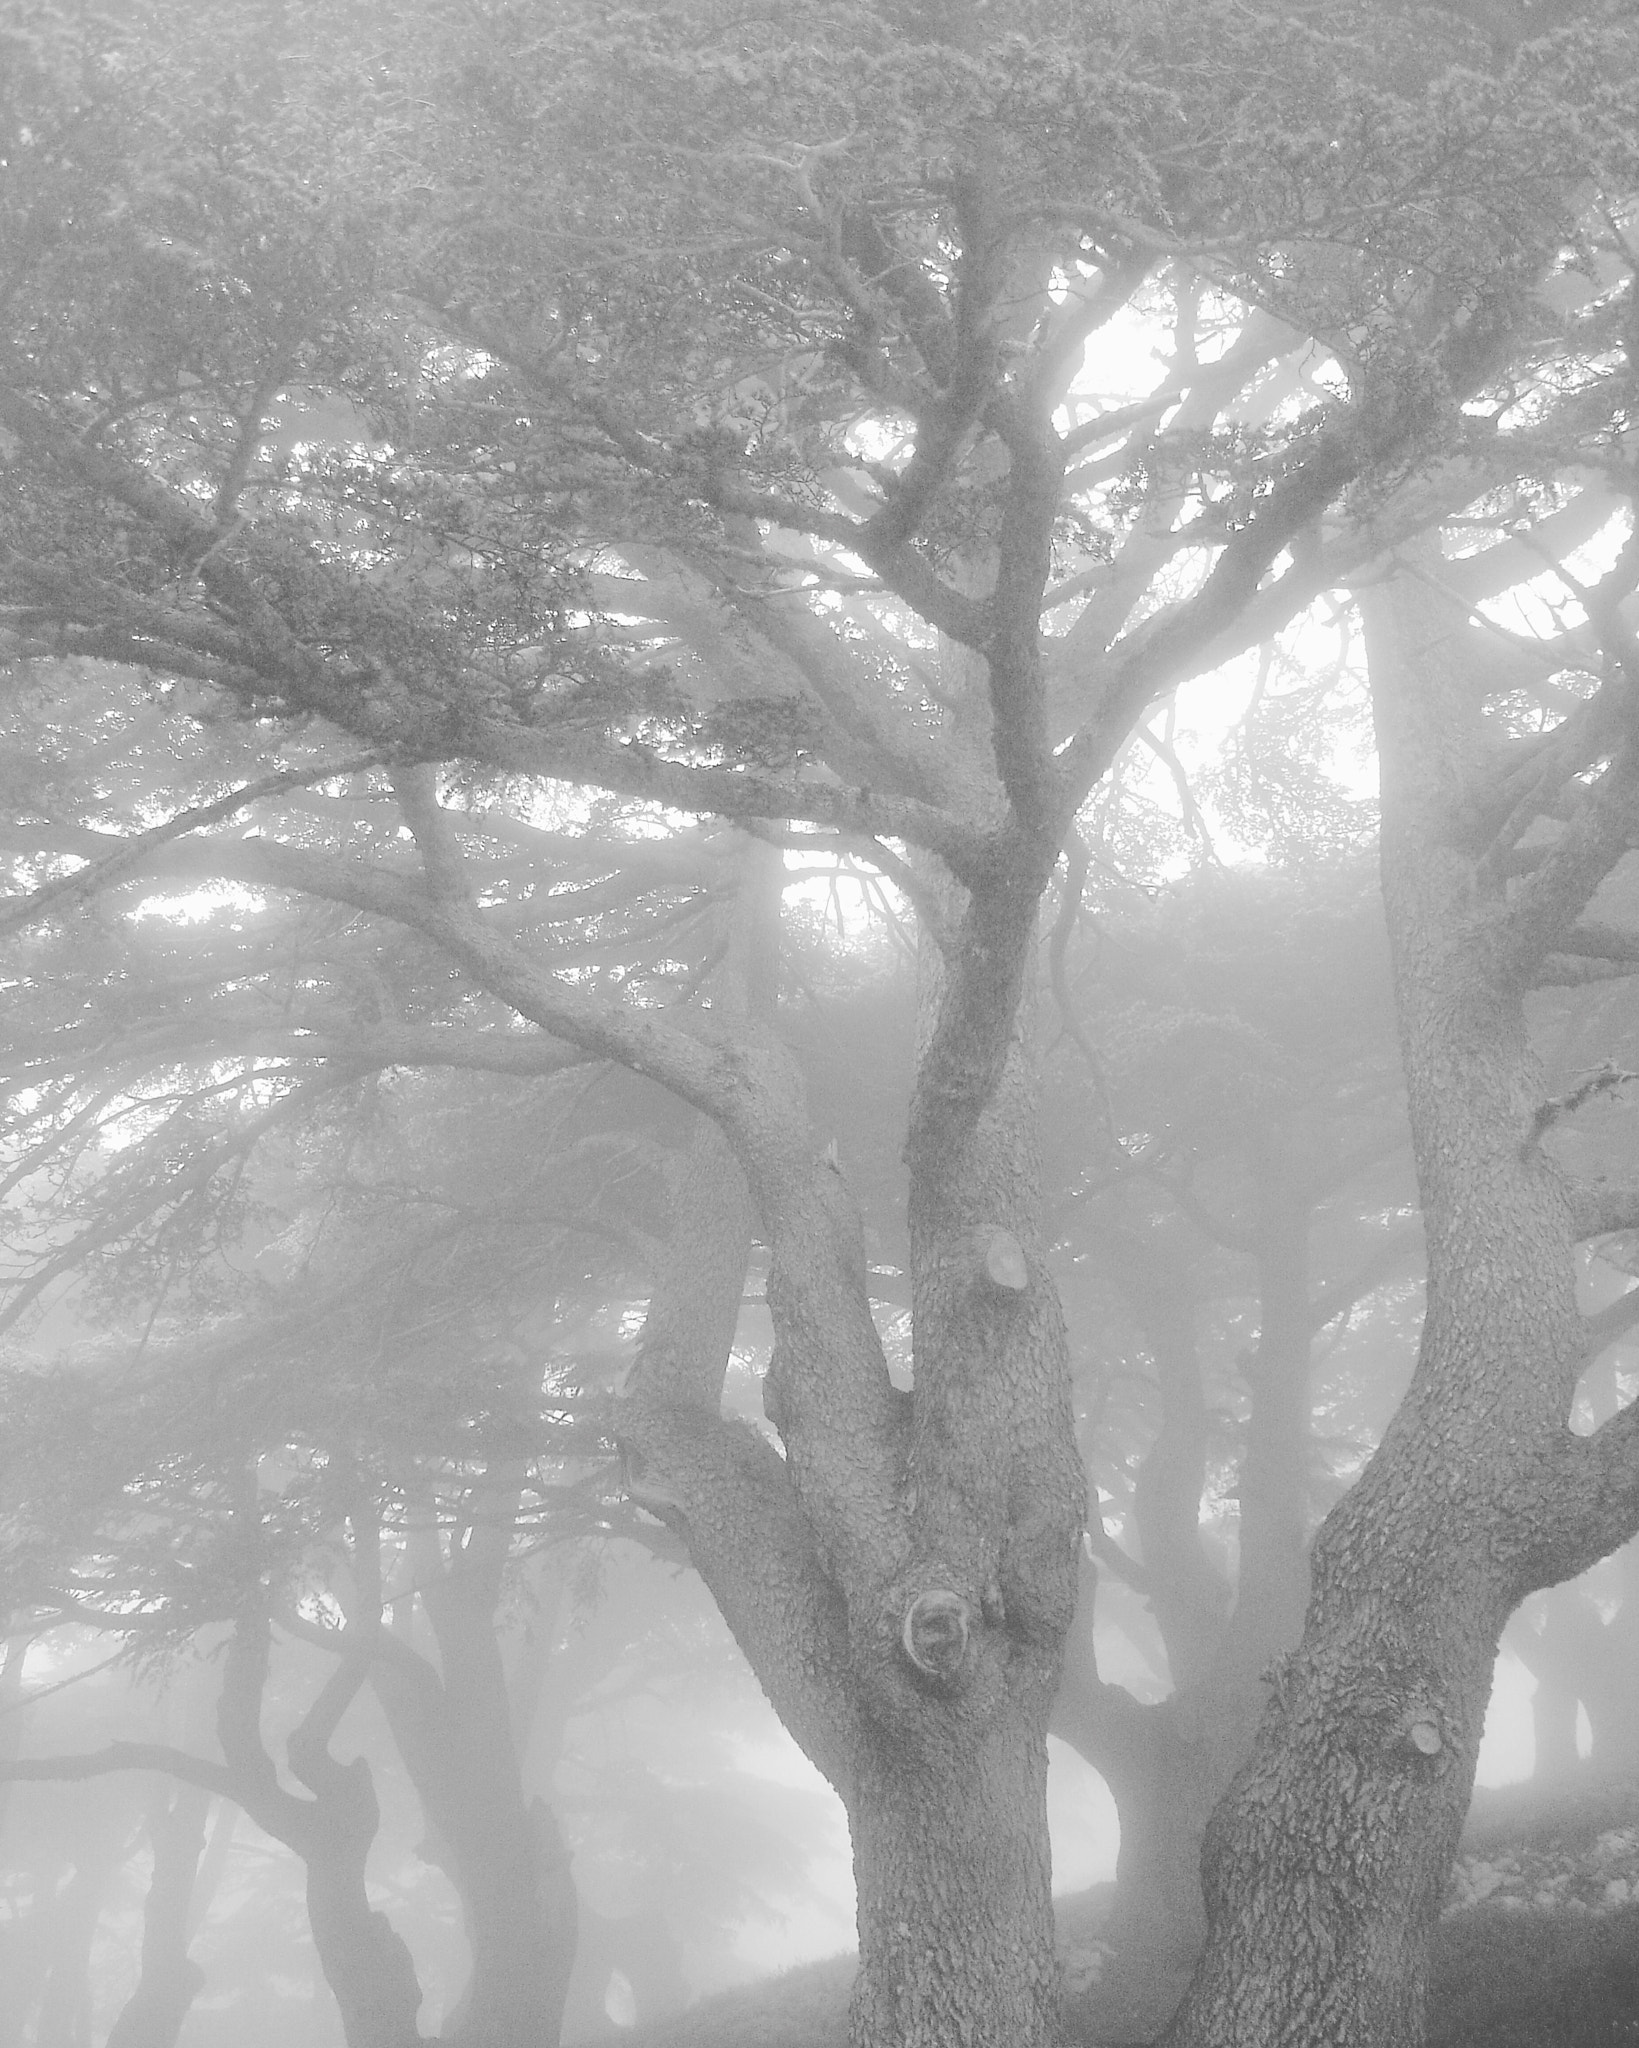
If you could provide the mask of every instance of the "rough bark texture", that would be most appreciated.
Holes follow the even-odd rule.
[[[1466,800],[1483,754],[1476,699],[1448,654],[1465,614],[1406,572],[1367,593],[1365,606],[1383,785],[1383,878],[1429,1269],[1426,1323],[1412,1385],[1360,1481],[1324,1524],[1313,1553],[1313,1594],[1301,1646],[1280,1668],[1253,1752],[1209,1826],[1203,1863],[1210,1941],[1168,2042],[1172,2048],[1294,2048],[1319,2041],[1410,2048],[1421,2039],[1429,1936],[1467,1807],[1500,1631],[1517,1600],[1618,1541],[1628,1493],[1588,1501],[1599,1459],[1565,1427],[1587,1344],[1575,1300],[1574,1225],[1565,1181],[1537,1141],[1542,1090],[1522,1011],[1542,902],[1485,889]],[[1574,918],[1604,867],[1560,870],[1557,917]]]
[[[972,2036],[974,2013],[1010,2014],[1017,2039],[1049,2039],[1058,2022],[1059,1993],[1056,1957],[1017,1937],[1044,1915],[1051,1925],[1051,1884],[1045,1832],[1045,1751],[1038,1735],[1040,1707],[1022,1703],[1012,1716],[995,1715],[977,1743],[954,1714],[946,1742],[931,1741],[925,1754],[887,1752],[856,1778],[850,1810],[861,1933],[860,1974],[852,2016],[855,2036],[871,2041],[925,2040],[958,2041]]]

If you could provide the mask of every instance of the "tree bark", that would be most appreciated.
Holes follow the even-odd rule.
[[[871,2043],[974,2039],[974,2015],[986,2016],[986,2039],[1053,2039],[1060,2019],[1057,1958],[1018,1935],[1051,1913],[1051,1875],[1045,1827],[1046,1755],[1040,1732],[1041,1701],[1020,1700],[1012,1712],[993,1712],[976,1739],[958,1715],[932,1717],[931,1740],[916,1754],[887,1744],[863,1763],[850,1790],[849,1813],[859,1905],[860,1967],[852,2015],[853,2038]]]

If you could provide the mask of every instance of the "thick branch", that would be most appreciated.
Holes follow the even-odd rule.
[[[18,1759],[0,1759],[0,1781],[64,1781],[83,1780],[126,1769],[163,1773],[241,1804],[241,1779],[233,1769],[164,1744],[117,1741],[97,1751]]]
[[[435,1668],[413,1646],[389,1630],[379,1628],[371,1633],[368,1649],[371,1659],[391,1663],[397,1671],[420,1688],[429,1688],[436,1694],[440,1683]],[[293,1609],[277,1612],[274,1618],[277,1626],[283,1633],[340,1658],[357,1653],[362,1646],[359,1640],[350,1640],[352,1630],[310,1621]]]
[[[841,1600],[821,1562],[814,1529],[838,1526],[837,1503],[825,1501],[826,1461],[805,1457],[857,1417],[825,1412],[828,1381],[815,1354],[799,1347],[776,1357],[770,1384],[791,1395],[792,1415],[766,1394],[789,1440],[784,1462],[754,1431],[720,1416],[723,1375],[740,1310],[751,1218],[740,1173],[711,1123],[702,1120],[673,1184],[673,1235],[657,1269],[642,1339],[618,1423],[628,1490],[637,1503],[678,1530],[770,1698],[820,1767],[839,1782],[858,1734],[846,1682],[847,1629]],[[793,1335],[789,1306],[775,1302],[776,1332]],[[861,1361],[840,1361],[845,1377],[858,1381]],[[798,1491],[805,1463],[812,1483]]]
[[[1639,1400],[1622,1407],[1588,1438],[1566,1433],[1561,1447],[1569,1467],[1562,1496],[1566,1503],[1562,1538],[1555,1557],[1557,1578],[1570,1578],[1593,1565],[1639,1533]]]
[[[834,632],[815,614],[804,594],[772,590],[756,598],[755,621],[760,634],[797,669],[815,696],[852,744],[832,763],[859,784],[936,806],[945,806],[949,796],[929,734],[892,719],[897,705],[869,702],[856,686],[855,663]]]
[[[306,689],[319,709],[333,700],[341,674],[301,643],[273,606],[260,594],[247,572],[219,547],[224,531],[191,500],[111,452],[80,438],[44,409],[13,388],[0,385],[0,421],[25,444],[48,457],[92,489],[115,499],[152,527],[168,547],[189,564],[205,588],[243,628],[248,639],[242,658],[261,675]]]
[[[1600,922],[1582,921],[1553,938],[1553,953],[1605,962],[1639,966],[1639,933]]]
[[[478,985],[545,1030],[596,1057],[608,1058],[655,1079],[711,1114],[728,1117],[744,1107],[745,1084],[736,1063],[743,1048],[738,1036],[706,1018],[693,1018],[686,1029],[656,1013],[618,1008],[545,972],[528,953],[499,932],[469,898],[437,900],[412,881],[263,840],[226,842],[209,840],[192,850],[195,869],[342,902],[398,922],[425,935],[453,957]]]
[[[1510,969],[1529,986],[1546,954],[1565,951],[1565,939],[1574,929],[1575,921],[1628,847],[1639,822],[1639,745],[1628,739],[1621,744],[1601,776],[1583,796],[1569,824],[1530,875],[1523,877],[1507,905],[1501,942]]]
[[[746,1122],[748,1091],[741,1036],[706,1018],[692,1016],[686,1029],[652,1012],[617,1008],[542,971],[529,954],[489,928],[481,911],[470,905],[447,903],[428,907],[405,919],[453,957],[480,987],[510,1005],[518,1014],[597,1057],[610,1059],[661,1083],[706,1112],[742,1130]]]
[[[116,455],[86,446],[29,399],[0,387],[0,419],[23,439],[140,514],[195,570],[211,597],[243,626],[247,638],[239,659],[255,679],[248,696],[263,703],[272,684],[291,709],[317,711],[367,742],[391,747],[403,758],[466,758],[506,771],[582,781],[619,793],[726,818],[795,817],[845,830],[926,845],[960,869],[975,857],[975,836],[960,820],[926,803],[869,790],[850,791],[828,782],[666,760],[644,745],[520,724],[515,716],[426,696],[364,659],[350,668],[303,644],[257,589],[248,571],[217,549],[220,533],[187,499]],[[982,638],[980,611],[947,587],[910,548],[877,550],[896,565],[905,602],[940,613],[934,623],[975,645]],[[864,525],[842,519],[841,544],[857,545]],[[773,514],[754,500],[727,508],[757,517]],[[240,676],[223,672],[223,685],[247,695]]]
[[[958,923],[942,945],[945,977],[932,1030],[919,1062],[905,1154],[916,1181],[930,1189],[944,1184],[995,1093],[1011,1048],[1026,975],[1034,965],[1036,916],[1055,862],[1057,840],[1042,834],[1025,835],[1015,830],[999,836],[993,871],[971,889]]]

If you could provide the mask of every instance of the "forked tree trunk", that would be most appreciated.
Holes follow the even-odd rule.
[[[770,1033],[740,1063],[752,1087],[733,1128],[745,1180],[715,1128],[704,1123],[673,1190],[673,1233],[655,1287],[622,1428],[633,1498],[674,1523],[785,1724],[840,1792],[854,1834],[861,1951],[850,2029],[857,2048],[1057,2048],[1060,2034],[1045,1798],[1047,1724],[1072,1607],[1085,1493],[1071,1410],[1065,1330],[1040,1246],[1029,1049],[1009,1031],[1033,945],[1034,891],[974,903],[946,936],[946,958],[984,983],[985,1031],[942,1000],[921,1061],[910,1152],[916,1386],[909,1400],[892,1386],[871,1313],[864,1243],[845,1175],[807,1130],[799,1076]],[[753,1219],[746,1179],[771,1248],[768,1296],[776,1337],[764,1403],[784,1449],[719,1416],[723,1366],[734,1334]]]
[[[1200,1968],[1167,2040],[1170,2048],[1312,2048],[1316,2042],[1409,2048],[1421,2041],[1429,1940],[1470,1797],[1500,1630],[1523,1594],[1580,1568],[1615,1542],[1631,1506],[1594,1449],[1565,1427],[1586,1347],[1575,1299],[1574,1222],[1565,1182],[1539,1144],[1542,1085],[1526,1032],[1522,1001],[1537,956],[1501,883],[1489,887],[1460,805],[1479,739],[1474,698],[1441,650],[1466,619],[1405,574],[1367,594],[1366,617],[1383,781],[1383,877],[1429,1268],[1426,1320],[1412,1385],[1363,1476],[1325,1522],[1313,1551],[1313,1595],[1301,1644],[1279,1672],[1252,1754],[1208,1827],[1203,1869],[1210,1935]]]

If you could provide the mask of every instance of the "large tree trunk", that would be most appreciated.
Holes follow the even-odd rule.
[[[1046,1757],[1041,1725],[1044,1703],[1038,1696],[990,1717],[977,1742],[950,1726],[948,1747],[936,1737],[914,1756],[887,1745],[860,1769],[848,1804],[855,1863],[861,1949],[853,2018],[855,2038],[869,2042],[956,2041],[971,2037],[974,2014],[994,2015],[995,2038],[1034,2041],[1052,2039],[1059,2015],[1058,1971],[1053,1952],[1018,1936],[1051,1915],[1051,1877],[1045,1822]]]
[[[1361,1480],[1325,1521],[1313,1553],[1313,1595],[1301,1645],[1278,1672],[1253,1751],[1208,1828],[1203,1867],[1209,1926],[1207,1951],[1168,2039],[1171,2048],[1303,2048],[1320,2041],[1410,2048],[1421,2039],[1429,1938],[1469,1800],[1500,1630],[1523,1593],[1577,1569],[1615,1541],[1631,1506],[1565,1425],[1587,1346],[1575,1302],[1574,1225],[1565,1182],[1539,1144],[1542,1086],[1525,1027],[1523,997],[1535,959],[1500,882],[1488,889],[1461,813],[1465,777],[1479,743],[1476,698],[1444,653],[1466,617],[1405,574],[1369,593],[1366,614],[1383,783],[1383,878],[1430,1274],[1423,1341],[1410,1389]]]
[[[850,2023],[856,2048],[1056,2048],[1060,2022],[1045,1805],[1046,1729],[1073,1603],[1085,1490],[1072,1419],[1065,1330],[1040,1246],[1031,1049],[1013,1030],[1022,979],[1033,964],[1034,907],[1042,876],[1025,891],[974,898],[943,934],[944,974],[922,1054],[909,1150],[916,1338],[914,1394],[895,1391],[872,1318],[863,1237],[844,1175],[808,1132],[797,1073],[770,1033],[744,1063],[757,1091],[732,1133],[772,1252],[768,1296],[776,1337],[764,1402],[784,1449],[719,1419],[723,1364],[734,1334],[753,1213],[724,1140],[704,1125],[674,1189],[674,1232],[655,1288],[622,1430],[633,1497],[676,1525],[782,1719],[843,1797],[856,1845],[861,1958]],[[980,1025],[948,988],[979,981]],[[741,970],[754,992],[760,967],[754,954]]]

